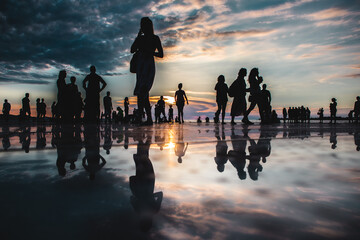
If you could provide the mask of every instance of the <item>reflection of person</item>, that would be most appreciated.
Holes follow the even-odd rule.
[[[99,129],[93,126],[85,125],[84,128],[85,150],[85,155],[83,159],[82,160],[82,164],[85,170],[89,172],[89,176],[90,180],[94,180],[96,172],[100,170],[106,163],[105,159],[100,155],[100,144]]]
[[[184,123],[183,110],[185,103],[185,99],[188,105],[189,104],[188,101],[187,97],[185,93],[186,92],[182,90],[182,83],[181,83],[179,84],[178,85],[178,89],[180,89],[175,92],[175,97],[176,105],[178,109],[178,114],[179,124]]]
[[[104,140],[103,148],[106,152],[106,154],[110,154],[110,150],[112,146],[113,141],[112,140],[112,134],[111,125],[106,124],[105,126],[104,133],[103,135],[102,133],[102,137]]]
[[[335,149],[337,146],[337,139],[336,128],[331,128],[330,133],[330,138],[329,140],[332,145],[331,146],[332,149]]]
[[[234,98],[231,109],[231,124],[236,124],[234,120],[235,120],[235,117],[240,115],[244,115],[246,111],[246,104],[247,106],[245,95],[246,97],[246,84],[244,78],[247,74],[247,70],[245,68],[241,68],[238,73],[238,77],[237,78],[232,84],[229,89],[229,95],[234,97]]]
[[[138,140],[137,149],[137,153],[133,155],[134,160],[136,167],[136,175],[129,178],[129,182],[132,195],[130,199],[132,205],[135,211],[139,214],[140,220],[140,226],[143,231],[148,231],[152,227],[153,215],[157,213],[160,209],[163,196],[163,192],[158,192],[154,193],[155,181],[155,175],[154,171],[153,166],[149,157],[149,151],[151,143],[152,134],[148,134],[146,138],[145,143],[138,135],[137,142]]]
[[[249,153],[248,159],[249,159],[248,171],[250,178],[254,181],[258,180],[259,171],[260,173],[263,169],[262,165],[260,164],[261,156],[259,147],[253,139],[249,139],[250,143],[250,146],[248,147]]]
[[[183,127],[181,126],[179,126],[178,139],[177,143],[175,143],[175,149],[174,147],[175,154],[178,158],[178,163],[182,163],[182,157],[185,156],[186,151],[188,146],[188,143],[186,143],[186,146],[183,140]]]
[[[133,94],[137,96],[138,104],[138,109],[142,115],[144,108],[147,116],[147,123],[152,125],[151,109],[149,99],[149,92],[152,87],[155,75],[155,67],[154,56],[158,57],[163,58],[163,50],[160,39],[157,35],[154,34],[153,24],[149,17],[145,17],[141,19],[141,20],[139,33],[131,47],[131,53],[137,52],[136,81],[136,85]]]
[[[11,145],[9,137],[9,127],[6,125],[5,124],[2,128],[2,132],[4,135],[2,139],[2,142],[3,148],[5,151],[9,149]]]
[[[85,116],[84,117],[86,121],[96,121],[99,119],[100,111],[100,93],[106,86],[107,85],[105,81],[97,74],[96,75],[96,70],[95,66],[91,66],[90,69],[90,74],[86,76],[84,80],[83,81],[83,87],[86,91],[86,95],[84,112]],[[102,85],[101,89],[100,87],[100,82]]]
[[[59,176],[66,176],[66,169],[65,167],[66,163],[70,163],[70,169],[73,170],[76,168],[75,162],[76,162],[80,153],[81,153],[82,145],[81,134],[80,136],[81,129],[79,125],[75,125],[75,127],[69,126],[64,126],[60,129],[53,129],[52,134],[53,134],[52,138],[52,143],[56,146],[58,155],[56,164],[58,169]]]
[[[356,146],[356,150],[359,151],[360,151],[360,132],[358,131],[357,130],[354,134],[354,142]]]
[[[246,179],[246,173],[244,170],[246,163],[246,147],[247,145],[248,131],[246,127],[243,130],[243,136],[236,135],[234,131],[234,129],[232,129],[231,136],[231,140],[233,148],[233,150],[228,151],[228,157],[231,164],[236,168],[239,179],[243,180]]]
[[[20,134],[19,135],[21,145],[22,143],[22,149],[26,152],[24,153],[29,153],[29,151],[31,140],[31,130],[30,126],[23,126],[22,125]]]
[[[217,169],[219,172],[223,172],[225,168],[225,165],[228,159],[228,157],[227,152],[228,148],[224,131],[224,127],[221,128],[222,133],[220,138],[219,127],[217,124],[215,127],[215,136],[217,140],[216,149],[216,155],[214,159],[216,164],[217,164]]]
[[[218,77],[218,81],[215,87],[216,93],[216,101],[218,108],[215,114],[215,116],[216,122],[220,122],[219,121],[220,112],[222,111],[222,124],[225,124],[224,120],[225,116],[226,107],[228,99],[227,94],[228,96],[228,87],[226,83],[225,82],[225,78],[222,74]]]

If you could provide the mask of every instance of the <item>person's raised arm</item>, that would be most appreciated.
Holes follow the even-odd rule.
[[[156,46],[156,50],[157,48],[158,52],[154,52],[154,56],[161,58],[163,58],[164,54],[163,55],[163,50],[161,42],[159,37],[157,37]]]

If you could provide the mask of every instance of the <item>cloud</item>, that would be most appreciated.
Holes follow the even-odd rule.
[[[360,73],[357,73],[353,74],[346,75],[343,77],[350,78],[360,78]]]

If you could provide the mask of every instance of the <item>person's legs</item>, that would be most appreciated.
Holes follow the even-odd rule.
[[[226,108],[227,102],[224,102],[221,107],[222,113],[222,123],[224,123],[224,120],[226,112]]]

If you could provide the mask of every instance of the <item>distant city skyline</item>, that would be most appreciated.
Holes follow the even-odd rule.
[[[32,107],[34,107],[36,98],[45,98],[49,113],[52,102],[56,100],[56,83],[58,72],[64,68],[67,72],[67,82],[74,75],[83,96],[82,81],[89,70],[89,65],[95,65],[98,72],[108,84],[102,95],[110,90],[113,103],[123,107],[122,99],[130,97],[131,107],[135,107],[133,99],[135,75],[129,72],[130,46],[137,34],[141,17],[148,16],[153,20],[155,31],[162,41],[165,59],[156,59],[156,75],[151,94],[153,103],[159,95],[168,96],[170,105],[178,84],[182,82],[189,99],[189,105],[184,107],[185,119],[195,119],[199,116],[213,116],[216,109],[214,86],[219,75],[224,75],[228,87],[234,81],[240,68],[245,67],[249,71],[256,66],[272,94],[272,107],[276,109],[300,106],[310,107],[314,116],[321,106],[328,115],[331,97],[337,98],[339,113],[344,116],[353,106],[356,96],[360,95],[360,1],[303,0],[289,1],[276,0],[272,1],[215,0],[211,1],[193,0],[126,1],[102,0],[76,1],[72,0],[54,1],[22,1],[4,0],[0,7],[0,91],[1,101],[7,98],[12,105],[11,114],[17,114],[24,94],[29,91]],[[174,106],[174,115],[178,111]],[[280,117],[282,112],[276,111]]]

